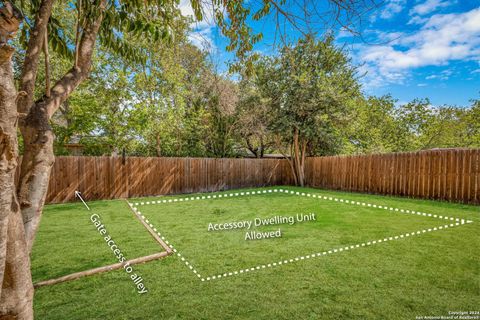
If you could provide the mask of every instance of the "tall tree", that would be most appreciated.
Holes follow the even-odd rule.
[[[278,146],[289,161],[296,184],[302,186],[305,182],[304,170],[306,155],[326,151],[325,146],[329,147],[332,140],[336,139],[339,127],[345,120],[349,110],[349,102],[359,94],[359,86],[356,76],[356,68],[351,65],[350,60],[346,53],[335,46],[333,37],[329,36],[323,41],[316,40],[311,36],[307,36],[294,45],[283,47],[279,57],[267,59],[265,64],[259,69],[258,83],[263,95],[268,99],[269,108],[272,114],[270,128],[278,137]]]
[[[395,116],[395,101],[392,97],[388,96],[377,97],[371,96],[366,98],[362,96],[355,100],[353,109],[352,118],[343,132],[344,140],[341,152],[347,154],[361,154],[379,152],[391,152],[399,142],[400,138],[399,132],[397,132],[398,126]]]
[[[243,141],[245,146],[255,157],[260,158],[264,157],[265,153],[272,149],[275,145],[274,136],[267,126],[271,121],[271,116],[267,102],[261,95],[256,85],[254,80],[247,77],[239,83],[240,95],[237,110],[237,123],[236,130],[238,134]]]
[[[206,147],[208,156],[219,157],[228,157],[234,155],[235,133],[235,125],[237,120],[236,113],[236,108],[238,100],[238,89],[236,84],[222,76],[212,72],[208,72],[205,76],[204,96],[205,108],[207,115],[210,129],[207,133],[205,139]]]
[[[16,104],[17,96],[11,60],[15,49],[8,45],[8,41],[14,37],[18,30],[22,19],[22,13],[10,3],[6,3],[0,10],[0,278],[2,285],[0,289],[0,318],[7,319],[9,314],[17,316],[21,319],[28,319],[31,312],[31,301],[33,297],[33,289],[28,275],[30,267],[26,238],[24,236],[24,228],[19,206],[15,192],[15,175],[18,157],[17,122],[18,117]]]
[[[476,100],[472,100],[472,105],[468,113],[464,118],[467,124],[466,134],[468,137],[468,147],[473,147],[480,148],[480,99]]]
[[[183,146],[184,134],[183,126],[186,105],[184,96],[187,92],[188,82],[186,84],[187,72],[181,63],[184,49],[190,45],[186,41],[186,26],[182,24],[175,29],[175,35],[176,41],[175,46],[166,46],[160,43],[152,44],[143,40],[143,45],[150,47],[148,54],[151,60],[155,62],[150,65],[147,72],[137,73],[134,77],[134,88],[133,115],[141,121],[137,121],[141,126],[139,133],[144,138],[147,150],[154,150],[153,154],[157,156],[180,155]]]
[[[54,161],[54,136],[50,123],[52,116],[80,84],[88,77],[97,41],[118,54],[148,65],[144,52],[130,45],[128,41],[129,35],[150,38],[154,41],[171,37],[174,18],[179,14],[176,0],[144,1],[102,0],[58,2],[57,7],[62,14],[67,14],[71,23],[65,24],[55,14],[55,0],[0,0],[0,125],[0,185],[1,189],[0,198],[0,319],[33,319],[33,289],[31,277],[29,256],[42,213],[51,169]],[[258,20],[272,13],[294,22],[293,17],[282,8],[286,1],[263,1],[261,7],[253,12],[240,1],[222,1],[212,0],[216,21],[221,30],[230,40],[227,50],[235,51],[236,59],[249,62],[249,55],[254,43],[261,40],[261,35],[253,34],[247,23],[248,19]],[[26,17],[22,32],[25,43],[24,59],[19,67],[21,73],[17,92],[12,69],[12,56],[15,49],[8,43],[20,29],[22,17]],[[71,67],[50,85],[48,52],[52,49],[71,57]],[[335,18],[344,17],[348,20],[358,16],[356,8],[368,1],[347,0],[341,1],[327,0],[335,9]],[[18,183],[14,183],[18,157],[17,124],[20,129],[24,143],[24,150]],[[36,97],[37,76],[43,57],[46,79],[43,94]],[[196,19],[202,20],[202,1],[191,0]]]
[[[396,106],[396,101],[389,96],[361,98],[355,100],[355,106],[353,116],[355,121],[350,121],[344,132],[344,142],[341,153],[350,154],[380,152],[401,152],[440,148],[477,147],[480,141],[479,136],[479,124],[478,117],[480,108],[477,101],[472,101],[472,107],[464,108],[446,105],[438,106],[432,106],[427,99],[415,99],[408,103]]]
[[[78,1],[70,16],[75,21],[73,30],[62,26],[54,16],[54,0],[42,0],[29,2],[19,1],[19,10],[13,1],[1,1],[0,14],[0,65],[1,71],[0,101],[1,141],[0,158],[2,162],[0,169],[1,202],[0,231],[0,319],[33,319],[33,287],[30,272],[29,256],[41,216],[47,190],[50,171],[54,161],[53,147],[54,137],[50,123],[52,116],[71,94],[88,76],[97,40],[101,40],[105,46],[134,60],[143,60],[142,53],[134,51],[118,34],[122,33],[148,34],[158,39],[169,36],[169,22],[178,12],[173,3],[165,8],[156,7],[153,1],[139,2],[112,3],[106,0]],[[46,76],[49,68],[49,48],[72,56],[71,68],[51,85],[47,75],[44,94],[39,97],[35,97],[36,81],[41,59],[45,60]],[[12,70],[12,56],[15,49],[7,43],[19,31],[22,18],[29,23],[23,24],[22,34],[26,35],[25,51],[17,93]],[[24,144],[24,151],[17,185],[14,178],[18,159],[17,123],[20,129]],[[69,46],[75,49],[69,53]],[[153,19],[149,17],[163,17]]]

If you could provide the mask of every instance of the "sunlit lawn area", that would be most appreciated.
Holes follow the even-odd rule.
[[[146,295],[139,295],[123,269],[36,290],[35,311],[39,319],[317,319],[413,319],[417,316],[432,315],[447,315],[449,311],[478,309],[480,297],[480,248],[479,207],[439,202],[291,187],[273,187],[261,189],[235,190],[203,195],[183,195],[129,200],[144,216],[180,254],[134,267],[140,272],[149,291]],[[82,204],[52,205],[46,208],[33,253],[33,276],[36,281],[115,262],[115,258],[89,219],[91,213],[98,213],[128,259],[161,251],[160,247],[136,219],[124,201],[90,202],[92,212],[86,211]],[[208,231],[209,224],[313,214],[316,220],[225,231]],[[281,229],[281,237],[258,240],[245,240],[246,231],[273,231]],[[456,226],[457,220],[445,220],[444,216],[474,221]],[[293,191],[299,195],[279,191],[279,189]],[[405,210],[423,213],[413,215]],[[184,264],[187,260],[193,269]]]
[[[163,250],[129,211],[127,203],[121,200],[113,201],[100,201],[88,203],[93,211],[89,211],[80,203],[53,205],[46,206],[32,253],[32,277],[35,282],[118,262],[113,253],[95,227],[90,219],[91,213],[98,213],[108,232],[128,259],[155,253]]]

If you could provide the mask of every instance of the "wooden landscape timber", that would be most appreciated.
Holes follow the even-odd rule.
[[[122,263],[117,263],[105,266],[95,268],[84,271],[74,273],[60,277],[43,281],[40,281],[34,284],[34,288],[52,285],[64,282],[78,279],[82,277],[98,274],[123,268],[125,264],[132,265],[144,263],[162,258],[167,256],[171,253],[165,252],[160,252],[154,254],[136,258],[127,261]]]
[[[78,272],[52,279],[41,281],[34,283],[34,288],[52,285],[64,282],[78,279],[82,277],[93,275],[110,271],[117,270],[122,268],[126,265],[134,265],[148,262],[160,259],[172,254],[172,250],[143,220],[138,217],[138,216],[127,202],[127,205],[133,214],[142,224],[147,230],[150,234],[160,245],[165,251],[160,252],[149,255],[136,258],[132,259],[126,261]]]

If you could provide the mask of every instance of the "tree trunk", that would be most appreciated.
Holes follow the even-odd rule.
[[[254,158],[259,158],[258,148],[255,148],[251,143],[249,137],[246,137],[245,140],[247,147],[247,149],[256,157]]]
[[[14,49],[6,43],[18,29],[21,14],[8,2],[2,2],[5,7],[0,8],[2,14],[0,18],[0,199],[0,277],[1,284],[0,299],[0,320],[6,319],[29,320],[33,319],[33,288],[30,270],[30,253],[39,223],[47,191],[50,173],[54,161],[53,146],[54,135],[48,121],[59,107],[88,75],[96,39],[106,6],[106,0],[101,0],[96,15],[87,20],[77,47],[78,61],[62,78],[57,81],[50,94],[33,103],[34,89],[39,57],[45,38],[48,20],[50,16],[54,0],[42,0],[30,36],[21,78],[21,94],[17,96],[14,81],[11,60]],[[15,186],[15,176],[18,154],[17,129],[17,109],[21,114],[20,125],[25,144],[24,154],[17,188]]]
[[[33,320],[33,295],[34,291],[30,271],[30,259],[25,238],[25,233],[23,225],[22,215],[15,196],[12,195],[13,200],[11,208],[8,213],[8,218],[6,222],[8,229],[6,237],[6,247],[2,288],[0,299],[0,320],[12,319],[21,320]]]
[[[49,117],[47,113],[47,101],[41,100],[32,107],[30,112],[26,118],[21,121],[21,130],[24,141],[24,154],[22,160],[20,174],[17,189],[18,198],[23,217],[28,252],[30,252],[33,245],[33,241],[40,222],[42,212],[47,192],[50,174],[54,161],[53,147],[54,135],[51,127],[49,123]]]
[[[299,128],[295,128],[290,147],[290,156],[286,158],[288,161],[291,168],[294,179],[296,185],[301,187],[305,186],[305,162],[307,150],[307,142],[305,138],[300,137],[300,133],[298,129]]]
[[[294,160],[293,153],[294,155],[293,148],[293,144],[294,143],[290,144],[290,155],[286,155],[284,154],[285,159],[288,161],[294,180],[295,185],[298,185],[298,180],[297,173],[295,169]]]
[[[262,135],[260,138],[260,158],[263,158],[264,157],[265,149],[265,145],[264,140]]]
[[[306,153],[307,141],[306,143],[305,139],[302,139],[300,144],[301,152],[300,160],[299,169],[301,176],[301,185],[302,187],[305,186],[305,165]]]
[[[160,135],[158,132],[155,137],[156,139],[156,146],[155,144],[156,149],[156,153],[157,157],[161,157],[162,154],[161,149],[161,144]]]
[[[296,173],[297,181],[297,185],[301,186],[302,188],[304,185],[304,168],[303,164],[304,160],[303,153],[303,148],[299,145],[301,144],[299,136],[299,132],[298,128],[295,128],[293,140],[293,153],[292,155],[295,173]]]
[[[17,122],[18,117],[16,100],[17,96],[14,80],[11,60],[14,50],[4,40],[0,45],[0,280],[1,284],[0,291],[0,319],[15,319],[28,320],[33,319],[33,286],[30,274],[30,263],[29,256],[26,246],[25,235],[20,208],[16,197],[15,182],[15,175],[18,157]],[[5,11],[1,13],[11,13],[10,20],[5,24],[0,24],[0,32],[9,34],[13,32],[6,29],[15,24],[18,29],[19,20],[15,20],[14,13]]]
[[[3,277],[5,268],[5,260],[8,226],[8,222],[11,215],[13,204],[15,200],[14,194],[15,188],[15,174],[17,165],[18,149],[17,135],[16,130],[17,114],[15,101],[16,97],[16,92],[13,80],[12,67],[10,58],[13,53],[13,49],[8,46],[0,47],[0,260],[0,281]],[[2,290],[0,286],[0,296]]]
[[[53,145],[54,135],[49,122],[51,118],[61,105],[88,75],[91,66],[91,62],[97,34],[103,17],[102,13],[106,5],[106,0],[103,0],[99,7],[98,16],[88,22],[84,29],[77,51],[79,51],[78,65],[71,68],[52,88],[49,96],[44,96],[26,109],[28,113],[26,117],[20,121],[20,127],[24,141],[24,153],[17,190],[25,228],[28,253],[30,252],[40,221],[49,181],[50,174],[54,161]],[[27,102],[19,99],[19,109]]]

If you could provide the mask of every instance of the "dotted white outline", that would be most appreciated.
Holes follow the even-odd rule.
[[[289,258],[266,264],[263,264],[252,267],[226,272],[222,274],[206,277],[206,281],[209,281],[230,276],[237,275],[248,272],[262,270],[260,269],[271,268],[296,262],[303,260],[311,259],[345,251],[349,251],[357,248],[366,247],[390,241],[405,239],[416,235],[420,235],[434,231],[438,231],[462,225],[468,223],[472,223],[472,221],[465,221],[463,222],[457,222],[436,227],[428,228],[412,232],[399,235],[386,237],[382,239],[373,240],[352,245],[348,245],[327,250],[302,256],[298,256],[293,258]]]
[[[165,242],[190,270],[202,281],[209,281],[224,278],[249,272],[283,265],[303,260],[324,256],[334,253],[346,251],[357,248],[370,246],[376,244],[394,240],[403,239],[412,236],[445,229],[466,224],[473,223],[473,221],[464,219],[433,214],[397,208],[383,205],[379,205],[351,200],[316,194],[301,192],[285,189],[265,189],[264,190],[237,192],[233,193],[211,194],[204,196],[192,196],[180,198],[141,202],[130,203],[135,213],[141,217]],[[395,213],[400,213],[418,215],[452,221],[456,221],[449,224],[431,228],[424,229],[413,232],[385,238],[342,247],[302,256],[282,260],[275,262],[223,273],[207,277],[202,277],[189,261],[187,261],[149,221],[137,208],[137,206],[166,203],[222,198],[229,197],[253,195],[272,193],[277,193],[279,192],[293,195],[302,196],[356,205],[382,209]]]
[[[221,198],[241,196],[264,194],[269,193],[284,193],[292,195],[315,198],[321,200],[325,200],[355,205],[387,210],[393,213],[399,213],[424,216],[438,219],[470,223],[474,221],[459,218],[433,214],[413,210],[401,209],[384,205],[380,205],[356,201],[355,200],[343,199],[325,195],[308,193],[285,189],[263,189],[265,190],[217,194],[205,194],[201,196],[190,196],[182,198],[166,199],[131,203],[136,207],[146,205],[150,205],[166,203],[200,200],[217,199]]]
[[[203,281],[205,281],[205,280],[197,270],[189,261],[185,259],[183,255],[167,240],[147,218],[147,217],[142,214],[133,204],[127,201],[132,208],[136,215],[137,215],[146,222],[153,231],[170,247],[175,255],[179,257],[182,262],[186,265],[188,269],[192,271],[197,277]]]

